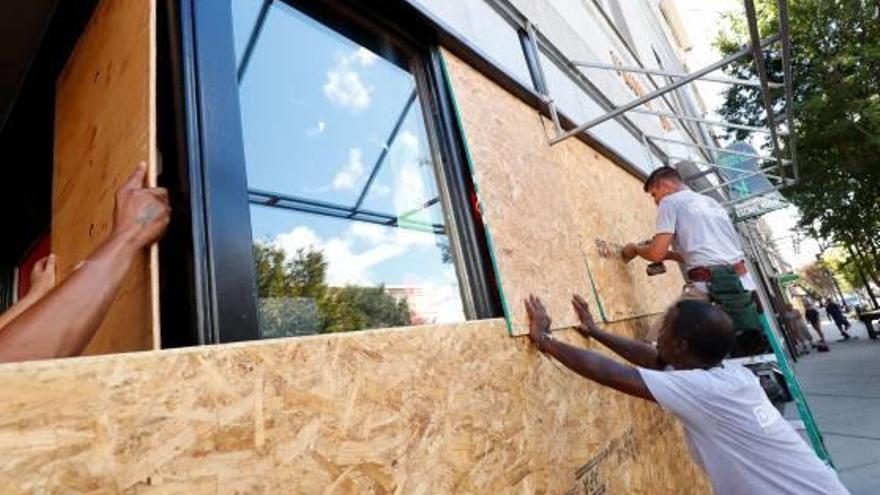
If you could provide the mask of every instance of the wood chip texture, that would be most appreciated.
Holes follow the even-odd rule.
[[[424,326],[183,349],[98,356],[0,366],[0,493],[131,494],[305,494],[328,493],[405,494],[709,494],[705,477],[689,456],[679,424],[657,406],[588,382],[534,350],[525,338],[509,338],[507,320],[495,319],[450,325]],[[598,229],[651,216],[636,179],[620,191],[592,184],[578,204],[572,197],[576,180],[590,185],[589,169],[599,166],[611,179],[629,180],[604,168],[614,166],[576,142],[555,150],[548,147],[538,114],[447,54],[447,60],[480,186],[480,199],[495,243],[496,257],[515,326],[524,322],[518,301],[530,291],[544,295],[559,327],[575,322],[568,301],[571,292],[589,291],[584,248],[597,238],[617,242],[622,240]],[[608,329],[622,335],[643,338],[658,318],[649,316],[612,323]],[[474,98],[498,111],[479,114],[505,131],[479,128],[471,119],[480,108]],[[558,339],[608,352],[569,330],[561,330]],[[482,141],[513,151],[488,164]],[[643,235],[651,226],[641,224],[627,235]],[[600,191],[630,196],[599,199]],[[496,177],[507,191],[494,186]]]
[[[702,474],[690,459],[678,423],[655,405],[585,381],[531,348],[526,339],[510,339],[501,318],[455,325],[425,326],[175,350],[134,353],[0,366],[0,493],[139,494],[192,493],[229,494],[271,493],[286,494],[344,493],[405,494],[569,493],[684,494],[709,492]],[[629,321],[614,325],[615,331],[636,336],[643,330]],[[559,339],[589,346],[574,331],[560,331]]]
[[[624,243],[652,238],[654,232],[656,208],[650,196],[644,192],[642,182],[574,137],[551,147],[552,126],[534,109],[450,53],[444,50],[443,56],[465,136],[486,229],[491,240],[497,276],[502,289],[512,333],[517,336],[527,333],[527,317],[522,301],[531,293],[541,296],[557,328],[577,324],[570,302],[572,292],[593,297],[601,305],[607,322],[661,313],[680,296],[684,280],[676,263],[667,262],[667,274],[649,277],[644,270],[648,264],[639,258],[626,265],[618,256],[601,255],[596,246],[611,246],[618,251]]]

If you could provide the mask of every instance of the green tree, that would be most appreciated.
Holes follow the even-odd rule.
[[[875,0],[792,0],[790,4],[790,32],[793,46],[791,63],[793,76],[795,126],[800,182],[783,194],[801,211],[800,226],[804,231],[855,250],[858,257],[873,274],[880,272],[880,245],[877,234],[880,222],[880,99],[880,7]],[[753,87],[733,86],[727,91],[724,105],[719,111],[728,121],[751,125],[765,125],[766,114],[759,91]],[[715,43],[724,54],[732,53],[748,41],[747,29],[741,15],[730,14]],[[776,0],[758,0],[759,27],[763,37],[778,30]],[[769,80],[779,82],[783,80],[781,52],[778,42],[764,50]],[[754,63],[747,59],[729,66],[727,72],[738,77],[756,78]],[[783,90],[771,91],[774,113],[782,112],[785,105]],[[731,130],[726,138],[746,139],[749,135],[747,131]],[[770,149],[766,140],[763,148]]]
[[[799,270],[800,280],[798,283],[814,297],[826,298],[830,297],[835,299],[837,296],[832,273],[826,264],[822,262],[814,262],[804,267]]]
[[[846,251],[840,248],[833,250],[834,254],[829,261],[835,274],[839,274],[841,278],[845,281],[845,290],[849,292],[860,292],[863,296],[867,295],[868,299],[876,306],[877,302],[876,293],[870,285],[873,281],[876,285],[876,279],[872,280],[870,271],[864,259],[858,256],[854,249],[850,249]]]
[[[349,286],[330,289],[322,307],[326,318],[323,332],[335,332],[410,325],[410,314],[408,304],[405,298],[398,300],[386,292],[384,287],[363,287]]]
[[[406,298],[396,298],[387,292],[384,287],[366,287],[350,285],[343,287],[328,287],[326,281],[327,264],[321,251],[300,249],[289,258],[281,248],[271,244],[254,242],[254,256],[261,331],[264,337],[277,337],[358,330],[406,325],[410,324],[410,312]]]
[[[271,297],[308,297],[319,299],[323,296],[326,289],[325,280],[327,265],[321,252],[302,249],[298,250],[290,260],[286,259],[285,253],[281,248],[268,244],[264,244],[257,242],[254,246],[254,255],[258,296],[262,298]]]
[[[313,334],[321,331],[323,323],[320,313],[319,302],[323,299],[326,292],[325,277],[327,265],[321,253],[302,249],[298,250],[289,261],[282,249],[272,245],[256,242],[254,246],[254,255],[258,301],[258,312],[261,333],[264,338],[269,338]]]

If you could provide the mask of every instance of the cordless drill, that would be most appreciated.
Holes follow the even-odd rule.
[[[646,268],[646,272],[648,276],[652,276],[661,274],[666,273],[666,269],[664,264],[661,260],[661,262],[654,262],[649,264]]]
[[[653,262],[647,265],[646,272],[648,276],[653,276],[666,273],[666,269],[664,263],[661,261],[657,262]],[[650,244],[651,240],[646,240],[639,244],[646,245]]]

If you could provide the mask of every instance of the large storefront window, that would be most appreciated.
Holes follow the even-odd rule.
[[[361,45],[281,1],[270,2],[267,9],[262,0],[232,0],[241,112],[257,284],[260,333],[265,338],[464,320],[462,301],[442,198],[438,191],[436,159],[428,135],[413,66],[413,58],[384,41],[381,47]]]

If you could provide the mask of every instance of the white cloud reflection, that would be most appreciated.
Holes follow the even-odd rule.
[[[359,48],[353,52],[338,59],[336,63],[327,73],[327,79],[322,89],[326,98],[335,105],[357,111],[366,109],[371,104],[371,96],[374,89],[363,81],[361,73],[356,69],[372,65],[378,56],[363,48]]]

